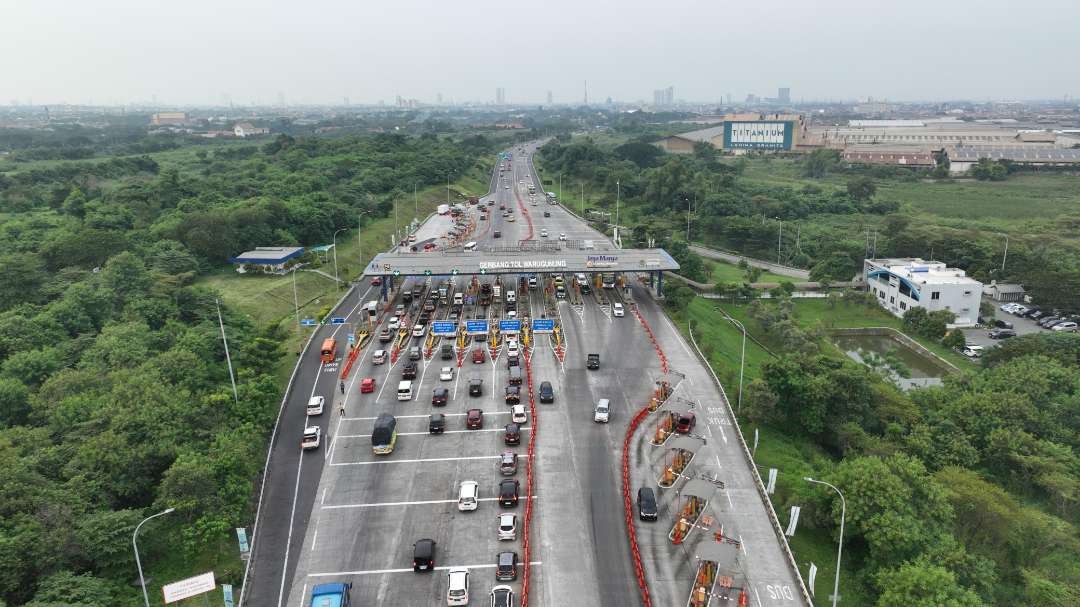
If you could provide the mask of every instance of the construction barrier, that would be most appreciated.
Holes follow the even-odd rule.
[[[531,355],[527,350],[522,353],[524,359],[526,374],[526,384],[529,396],[529,405],[531,420],[531,430],[528,445],[528,457],[526,463],[526,497],[525,514],[523,524],[523,549],[524,567],[521,600],[520,606],[528,607],[530,576],[530,539],[529,535],[533,505],[534,471],[533,467],[535,446],[538,434],[539,425],[531,372]]]

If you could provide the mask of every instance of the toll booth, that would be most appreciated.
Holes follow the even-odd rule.
[[[746,607],[748,603],[747,582],[742,570],[740,546],[735,542],[724,539],[714,541],[710,539],[695,548],[693,557],[697,562],[697,568],[687,607]]]
[[[655,446],[662,446],[675,432],[676,423],[681,416],[694,410],[695,408],[694,404],[681,399],[670,399],[659,407],[656,426],[651,442]]]
[[[675,521],[668,538],[676,545],[683,543],[693,530],[701,528],[700,522],[710,500],[718,487],[702,479],[694,479],[689,481],[679,493],[678,507],[675,513]]]
[[[664,470],[658,480],[658,485],[662,488],[671,488],[688,471],[690,464],[698,451],[705,445],[705,440],[697,437],[682,436],[674,438],[664,457]]]

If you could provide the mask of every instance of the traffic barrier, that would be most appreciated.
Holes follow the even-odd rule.
[[[648,415],[649,411],[648,407],[643,407],[632,419],[624,438],[622,456],[622,484],[625,518],[635,573],[642,598],[642,604],[646,607],[651,607],[652,604],[645,573],[636,536],[636,529],[634,523],[634,510],[631,496],[630,463],[631,443],[635,430]]]
[[[524,360],[526,373],[526,384],[529,395],[529,404],[531,420],[531,430],[528,445],[528,456],[526,464],[526,498],[525,513],[523,525],[523,541],[524,567],[521,602],[521,607],[528,607],[530,575],[530,543],[529,534],[533,504],[533,464],[535,459],[534,454],[539,425],[531,372],[531,354],[526,350],[521,353]]]
[[[647,322],[638,310],[637,307],[632,307],[631,310],[645,329],[648,336],[655,349],[661,364],[662,371],[666,374],[669,372],[669,367],[667,359],[655,337],[651,328]]]
[[[360,348],[352,348],[348,355],[342,370],[342,380],[347,379],[354,363],[360,351]]]

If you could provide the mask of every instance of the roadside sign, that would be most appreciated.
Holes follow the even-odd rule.
[[[164,597],[164,603],[168,604],[205,593],[215,589],[216,585],[213,571],[206,573],[169,584],[163,585],[162,590]]]
[[[239,547],[241,554],[245,554],[249,552],[250,548],[245,528],[241,527],[235,529],[238,540]]]
[[[314,319],[301,319],[300,324],[303,326],[315,326],[319,323]]]
[[[532,319],[531,324],[533,333],[548,333],[553,332],[554,326],[554,319]]]
[[[342,317],[332,317],[331,320],[331,324],[334,325],[341,325],[346,323],[346,318]]]
[[[516,319],[514,320],[499,320],[499,327],[500,331],[504,332],[508,332],[515,333],[520,331],[521,321]]]
[[[457,323],[448,321],[437,321],[432,323],[432,332],[436,335],[454,335],[456,331]]]
[[[224,607],[234,607],[233,589],[232,585],[228,584],[222,584],[224,603]]]
[[[487,320],[466,320],[466,332],[471,335],[480,334],[484,334],[488,332],[488,324]]]

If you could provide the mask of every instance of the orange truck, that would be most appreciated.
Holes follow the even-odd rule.
[[[321,349],[321,361],[324,363],[330,363],[335,362],[337,350],[337,340],[332,337],[324,339]]]

